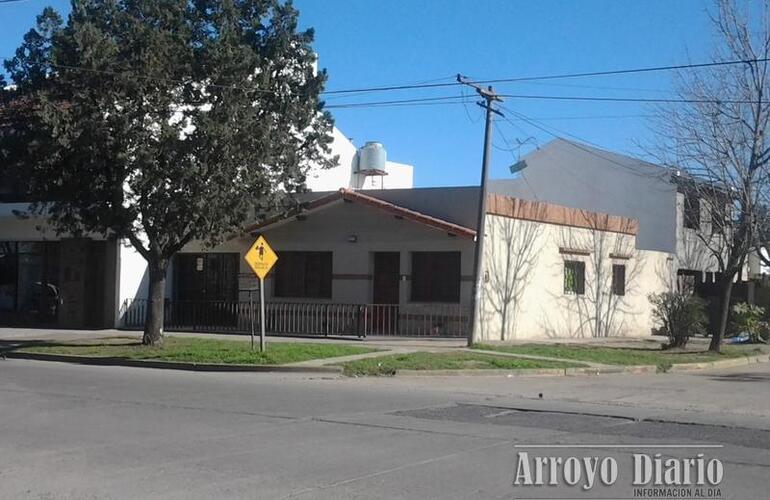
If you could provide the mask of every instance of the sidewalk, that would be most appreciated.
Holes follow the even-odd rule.
[[[428,351],[464,348],[467,341],[463,338],[414,338],[379,336],[370,336],[363,339],[355,337],[291,336],[277,336],[267,335],[267,342],[334,343],[353,344],[360,345],[365,344],[370,347],[380,349],[397,349],[402,348],[414,350]],[[0,342],[7,343],[15,341],[31,341],[38,340],[68,342],[80,340],[90,340],[116,338],[141,338],[143,332],[134,330],[105,329],[101,330],[45,329],[2,327],[0,331]],[[246,334],[191,332],[174,332],[163,332],[166,336],[175,337],[213,338],[220,340],[250,341],[250,335]]]

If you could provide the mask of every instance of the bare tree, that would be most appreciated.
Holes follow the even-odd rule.
[[[719,42],[712,57],[714,62],[741,61],[743,63],[688,70],[677,74],[676,85],[680,101],[660,109],[656,122],[656,131],[660,139],[658,148],[663,161],[679,170],[678,180],[693,213],[693,203],[698,203],[697,211],[708,215],[706,223],[695,222],[693,230],[703,247],[714,257],[720,276],[720,319],[718,329],[713,332],[710,350],[718,352],[726,329],[733,283],[743,269],[749,255],[756,248],[758,236],[756,214],[766,195],[770,155],[764,135],[770,118],[770,101],[768,97],[768,68],[770,62],[770,10],[767,2],[738,4],[735,0],[715,0],[715,12],[710,16]]]
[[[553,300],[565,300],[566,312],[561,319],[564,324],[572,324],[577,326],[567,330],[560,329],[549,326],[545,327],[548,335],[556,337],[567,336],[579,338],[596,338],[620,336],[627,330],[626,319],[639,314],[628,301],[626,296],[637,295],[642,271],[645,265],[644,257],[635,247],[635,239],[624,234],[613,233],[599,228],[597,217],[588,217],[584,220],[591,229],[561,228],[558,234],[558,243],[560,248],[578,252],[578,259],[585,263],[585,285],[582,294],[567,296],[560,294],[552,294]],[[624,265],[625,278],[623,295],[617,295],[612,285],[613,264]],[[631,232],[631,221],[622,227],[623,231]],[[559,265],[553,272],[560,275],[563,271],[563,265]]]
[[[520,304],[524,291],[531,282],[541,248],[535,244],[543,232],[543,224],[525,220],[497,216],[488,218],[490,241],[499,241],[500,245],[489,245],[486,249],[486,255],[488,278],[484,299],[492,314],[500,318],[500,340],[504,341],[516,337],[516,322],[520,309]],[[545,211],[545,206],[537,210],[541,213]]]

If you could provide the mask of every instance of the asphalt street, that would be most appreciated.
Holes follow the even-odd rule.
[[[21,360],[0,361],[0,498],[87,499],[163,498],[168,499],[225,498],[298,499],[655,498],[650,491],[636,491],[631,483],[632,453],[687,458],[702,452],[704,459],[718,458],[724,466],[724,477],[717,487],[689,492],[692,498],[767,499],[770,482],[770,364],[693,374],[623,375],[588,377],[425,377],[372,379],[257,373],[194,373],[135,368],[84,366]],[[620,470],[615,485],[573,486],[513,486],[522,457],[615,457]]]

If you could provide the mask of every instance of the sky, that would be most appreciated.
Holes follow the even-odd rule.
[[[320,67],[329,71],[328,90],[353,89],[386,85],[452,81],[457,72],[474,79],[496,79],[707,62],[713,43],[708,14],[711,2],[702,0],[295,0],[302,28],[314,27]],[[471,89],[449,88],[426,90],[409,90],[352,95],[329,95],[327,105],[468,94],[467,103],[333,109],[336,126],[359,147],[369,140],[383,142],[390,160],[413,165],[416,187],[479,184],[484,129],[483,110],[475,104]],[[490,177],[510,178],[508,167],[533,147],[541,147],[557,135],[622,153],[645,157],[645,146],[654,140],[650,104],[508,98],[502,103],[504,117],[496,117]],[[498,94],[654,98],[673,96],[671,72],[496,84]],[[36,16],[47,4],[66,15],[70,0],[24,0],[0,5],[0,58],[10,57]]]

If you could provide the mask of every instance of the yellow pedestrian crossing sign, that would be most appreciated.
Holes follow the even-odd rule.
[[[278,258],[263,236],[259,236],[247,253],[245,254],[244,258],[259,279],[264,279],[276,262]]]

